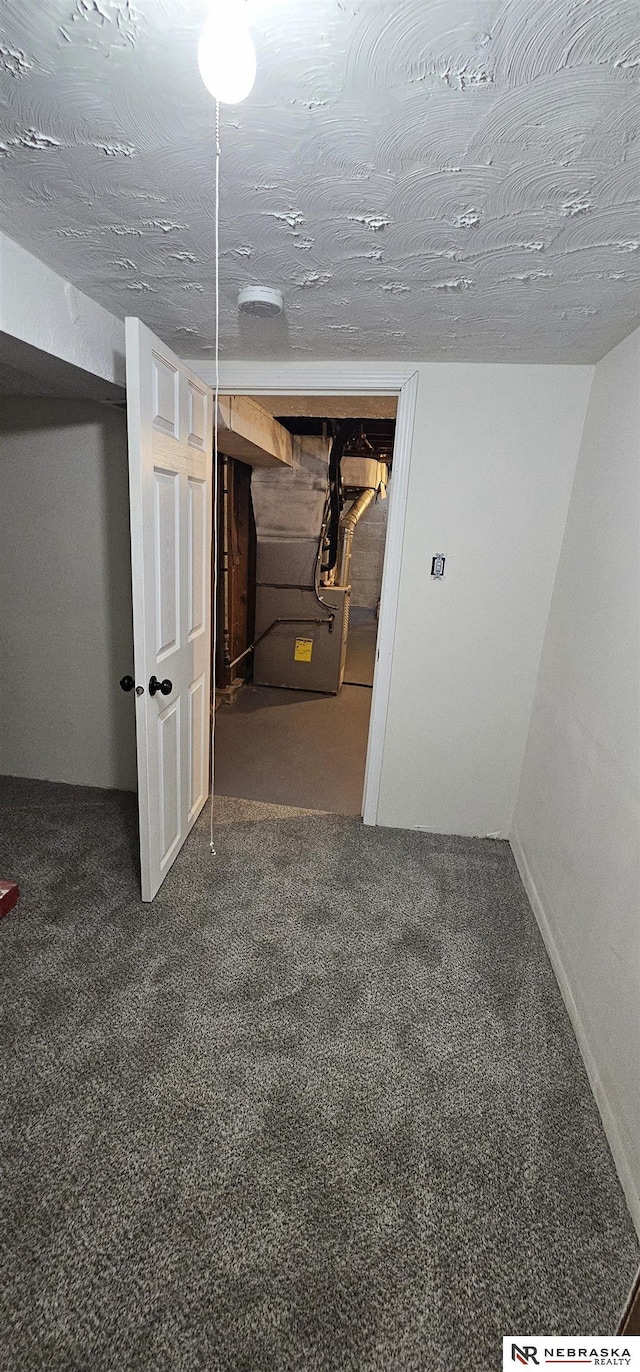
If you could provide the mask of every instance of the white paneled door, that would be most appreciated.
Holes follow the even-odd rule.
[[[213,402],[212,391],[136,318],[126,318],[126,345],[138,782],[142,899],[152,901],[208,797],[210,742],[212,442]]]

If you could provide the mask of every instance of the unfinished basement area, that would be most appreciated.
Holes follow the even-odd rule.
[[[215,785],[219,795],[357,816],[361,815],[381,601],[396,408],[395,397],[255,397],[261,410],[278,410],[275,420],[264,420],[265,433],[289,463],[250,465],[224,451],[228,448],[251,459],[252,453],[237,435],[223,430],[219,440],[218,492]]]

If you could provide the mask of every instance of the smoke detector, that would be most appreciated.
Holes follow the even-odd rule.
[[[239,312],[250,316],[264,318],[273,318],[284,311],[284,302],[282,292],[273,288],[251,285],[239,291],[237,303]]]

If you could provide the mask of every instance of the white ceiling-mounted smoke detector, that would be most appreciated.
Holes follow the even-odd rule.
[[[260,318],[273,318],[284,311],[284,302],[282,292],[273,288],[251,285],[240,290],[237,302],[239,313]]]

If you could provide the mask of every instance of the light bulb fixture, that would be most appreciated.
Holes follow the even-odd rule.
[[[256,55],[248,24],[245,0],[213,0],[200,40],[198,52],[198,63],[203,82],[212,96],[221,103],[236,104],[245,99],[252,89],[256,74]]]

